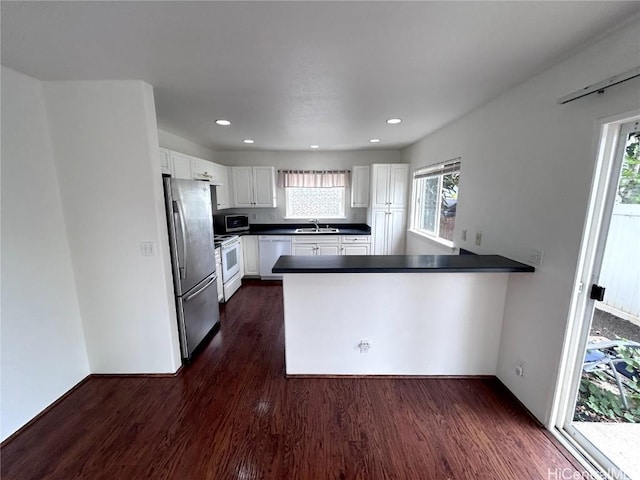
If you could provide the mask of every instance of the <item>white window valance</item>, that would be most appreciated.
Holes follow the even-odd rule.
[[[291,187],[333,188],[334,187],[346,187],[350,186],[350,171],[344,170],[278,170],[278,186],[282,188]]]

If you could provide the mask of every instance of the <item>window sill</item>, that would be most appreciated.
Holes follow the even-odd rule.
[[[437,237],[432,236],[416,230],[408,229],[409,233],[415,236],[433,243],[439,246],[450,248],[453,253],[455,251],[456,247],[452,241],[447,240]]]

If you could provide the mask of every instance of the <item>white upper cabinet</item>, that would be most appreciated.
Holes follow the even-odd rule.
[[[232,200],[232,206],[237,207],[253,207],[253,184],[252,167],[231,167],[232,191],[233,191]]]
[[[247,166],[243,167],[231,167],[232,199],[232,206],[243,208],[272,208],[276,207],[275,173],[275,167],[270,167],[260,166],[254,167]]]
[[[191,157],[191,164],[192,178],[195,180],[203,180],[207,181],[212,184],[217,183],[214,174],[214,163],[195,157]]]
[[[215,186],[216,192],[216,206],[218,210],[231,208],[229,181],[228,167],[214,163],[214,177],[217,182]]]
[[[172,173],[172,165],[170,157],[170,150],[163,148],[159,148],[159,160],[162,174],[171,175]]]
[[[370,166],[352,166],[351,197],[351,208],[365,208],[369,206],[370,176]]]
[[[191,157],[187,155],[172,151],[170,151],[170,156],[172,168],[171,176],[175,178],[188,179],[192,179],[191,164]]]
[[[406,208],[406,201],[408,181],[408,164],[373,164],[372,169],[371,194],[371,208]]]

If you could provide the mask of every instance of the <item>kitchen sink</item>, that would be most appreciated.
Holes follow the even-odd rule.
[[[338,228],[328,227],[314,228],[316,227],[311,227],[307,228],[297,228],[294,233],[320,234],[325,233],[339,233],[339,229]]]

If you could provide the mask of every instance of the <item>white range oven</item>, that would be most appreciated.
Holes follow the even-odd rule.
[[[221,271],[217,274],[222,278],[223,290],[223,301],[225,302],[241,287],[241,254],[242,256],[240,237],[237,235],[215,235],[214,240],[216,247],[220,249],[221,267]]]

